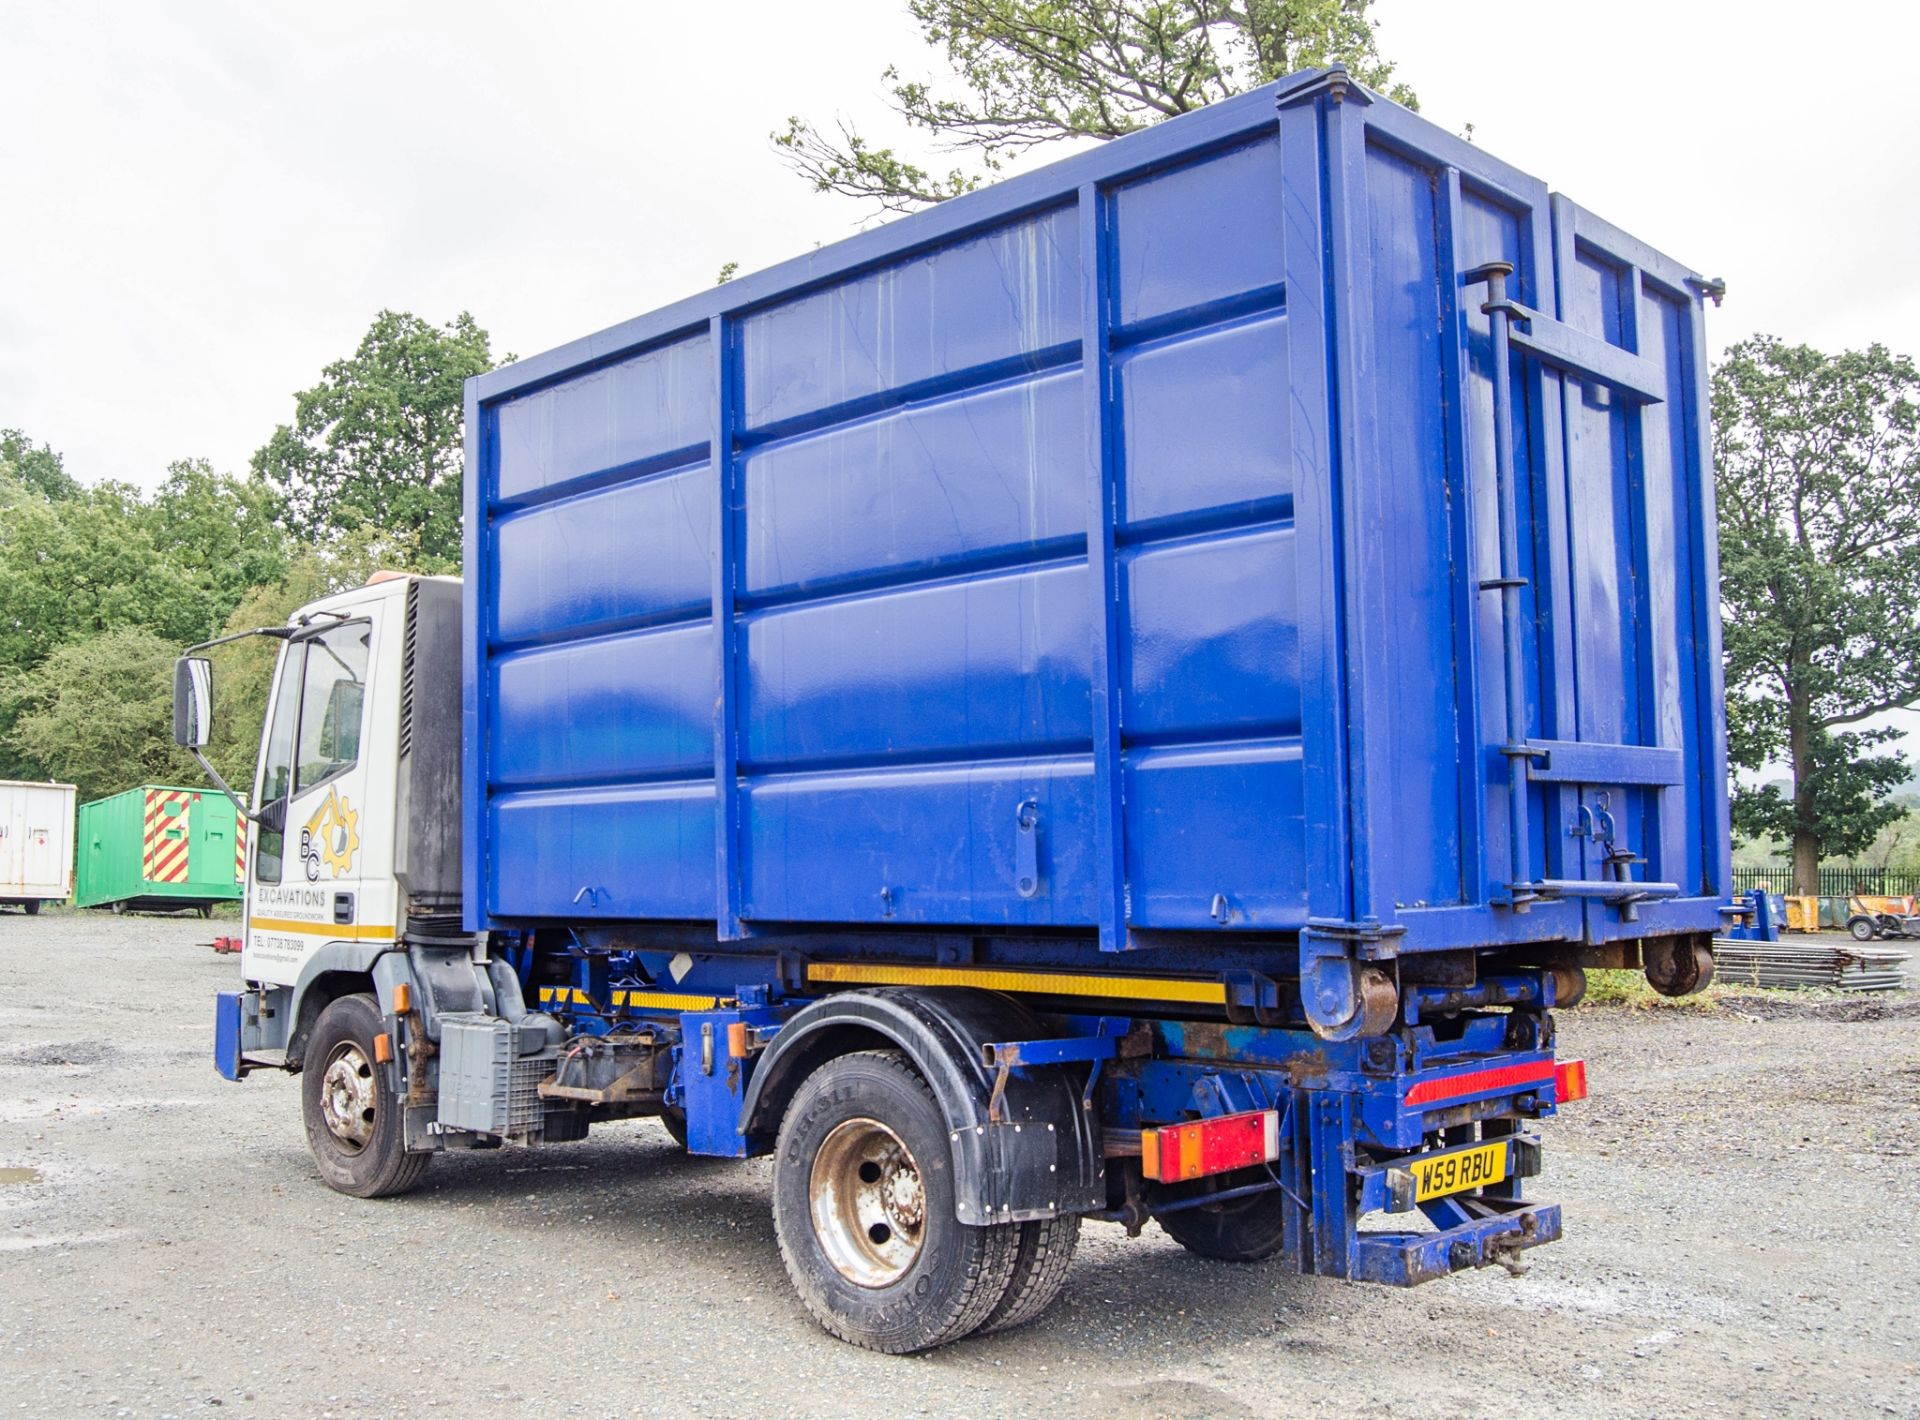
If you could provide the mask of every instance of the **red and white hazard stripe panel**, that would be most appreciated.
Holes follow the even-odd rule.
[[[235,824],[236,858],[235,863],[235,883],[245,883],[246,872],[247,820],[236,813]]]
[[[184,883],[188,880],[190,836],[188,830],[192,794],[178,791],[150,790],[145,794],[145,814],[142,876],[148,882],[169,884]]]

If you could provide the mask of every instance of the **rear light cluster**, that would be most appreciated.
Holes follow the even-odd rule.
[[[1274,1109],[1233,1114],[1142,1131],[1142,1158],[1145,1177],[1165,1183],[1179,1182],[1274,1161],[1279,1157],[1279,1114]]]
[[[1555,1102],[1562,1105],[1588,1098],[1588,1088],[1586,1067],[1583,1060],[1571,1060],[1558,1063],[1554,1071]]]

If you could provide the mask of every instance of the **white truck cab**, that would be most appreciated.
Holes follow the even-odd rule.
[[[456,578],[379,574],[367,584],[309,603],[279,627],[250,632],[282,640],[262,730],[244,860],[243,978],[251,987],[271,989],[303,987],[334,963],[364,963],[413,934],[444,940],[459,936],[460,838],[459,800],[460,582]],[[204,744],[213,709],[210,665],[189,652],[176,685],[176,732],[191,749]],[[282,1020],[265,1037],[297,1035],[299,1022]]]

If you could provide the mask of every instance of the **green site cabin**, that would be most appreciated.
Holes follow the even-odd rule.
[[[80,806],[77,816],[75,906],[108,907],[116,911],[209,908],[215,903],[240,899],[242,890],[240,827],[233,802],[215,790],[150,784]]]

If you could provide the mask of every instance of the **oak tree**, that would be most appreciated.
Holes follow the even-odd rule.
[[[1736,787],[1733,805],[1734,826],[1745,836],[1774,835],[1790,842],[1796,892],[1817,893],[1820,859],[1857,855],[1904,809],[1886,800],[1909,772],[1898,754],[1883,753],[1897,732],[1867,723],[1920,699],[1920,369],[1880,345],[1833,355],[1764,335],[1734,346],[1713,373],[1712,392],[1731,760],[1750,770],[1784,758],[1792,772],[1792,790]]]
[[[494,367],[488,334],[465,311],[440,328],[410,313],[381,311],[352,356],[327,364],[317,385],[296,394],[294,421],[279,427],[252,459],[252,469],[284,498],[288,525],[297,536],[320,545],[361,528],[375,528],[408,544],[414,562],[438,569],[457,569],[460,560],[465,379]]]

